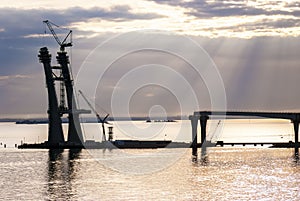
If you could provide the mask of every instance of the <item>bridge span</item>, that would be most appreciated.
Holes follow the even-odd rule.
[[[191,119],[192,129],[192,140],[193,138],[192,147],[192,155],[197,158],[197,145],[198,137],[197,130],[198,122],[200,119],[201,135],[201,143],[205,142],[206,136],[206,131],[207,121],[210,117],[211,116],[245,116],[270,118],[279,119],[284,119],[291,120],[291,123],[293,123],[294,129],[294,137],[295,157],[299,157],[299,133],[300,113],[286,112],[255,112],[235,111],[196,111],[193,115],[189,116],[190,121]]]

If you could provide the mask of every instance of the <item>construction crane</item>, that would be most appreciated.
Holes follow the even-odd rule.
[[[65,50],[65,47],[71,47],[72,45],[72,30],[69,31],[69,32],[62,42],[60,40],[54,30],[52,26],[52,25],[56,27],[60,27],[59,26],[53,23],[48,20],[46,20],[42,22],[45,23],[48,27],[54,38],[59,45],[60,46],[60,50],[63,51]],[[70,36],[70,42],[66,42],[69,36]]]
[[[53,28],[52,25],[56,27],[60,27],[59,26],[48,20],[44,20],[43,23],[45,23],[52,34],[54,38],[60,47],[60,51],[64,52],[65,51],[65,47],[71,47],[72,45],[72,30],[69,31],[69,32],[62,42],[61,41],[58,37]],[[64,82],[62,79],[60,82],[60,104],[59,108],[61,112],[61,115],[67,110],[65,102],[65,87]],[[70,36],[70,42],[66,42],[69,36]],[[61,78],[63,77],[61,72],[59,77]],[[46,34],[46,31],[45,32]]]
[[[102,125],[103,135],[103,139],[101,140],[106,141],[106,137],[104,124],[106,123],[109,124],[106,120],[108,118],[109,114],[107,114],[102,120],[100,116],[96,110],[91,104],[85,96],[81,90],[78,91],[88,105],[96,116],[97,118],[98,123],[101,123]]]

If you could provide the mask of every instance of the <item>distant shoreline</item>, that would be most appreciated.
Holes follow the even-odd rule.
[[[5,123],[6,122],[16,122],[21,124],[22,123],[34,124],[37,123],[48,123],[48,118],[2,118],[0,121],[1,122]],[[149,119],[148,117],[110,117],[109,116],[108,121],[145,121]],[[97,121],[96,117],[94,118],[80,118],[82,119],[82,123],[97,123]],[[168,117],[167,120],[188,120],[188,116],[175,116],[173,117]],[[167,118],[163,117],[154,117],[153,120],[164,120]],[[62,122],[64,123],[68,123],[68,118],[62,118]]]
[[[0,123],[10,122],[14,123],[27,124],[25,123],[32,124],[44,124],[48,123],[48,118],[0,118]],[[110,117],[109,116],[108,121],[145,121],[145,122],[150,119],[147,117]],[[151,118],[151,120],[156,121],[170,120],[170,122],[174,120],[189,120],[189,117],[185,115],[186,116],[171,116],[166,118],[164,117],[157,117]],[[84,123],[97,123],[97,118],[88,117],[86,118],[81,118],[83,124]],[[265,119],[267,118],[259,117],[246,117],[248,118],[243,117],[239,117],[227,116],[226,119]],[[68,123],[68,118],[62,118],[62,122],[64,123]],[[216,120],[219,118],[212,118]],[[221,120],[223,119],[222,117]]]

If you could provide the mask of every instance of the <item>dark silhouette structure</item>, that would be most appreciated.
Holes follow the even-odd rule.
[[[53,147],[62,146],[66,145],[79,147],[83,146],[83,137],[79,119],[79,114],[84,113],[90,113],[90,110],[78,110],[77,108],[74,94],[73,83],[69,68],[69,59],[65,51],[58,51],[57,61],[60,66],[51,66],[51,56],[48,51],[47,47],[40,48],[39,57],[41,63],[43,63],[44,67],[46,82],[48,93],[48,116],[49,120],[48,141],[46,144],[49,148]],[[55,87],[55,81],[64,82],[64,84],[67,96],[67,107],[62,107],[58,105],[58,102]],[[64,136],[62,128],[62,122],[61,118],[64,114],[68,114],[69,126],[68,133],[68,137],[67,141],[64,140]],[[60,71],[58,77],[53,71],[53,69]]]
[[[41,63],[43,63],[45,75],[48,94],[48,117],[49,121],[48,136],[48,145],[52,145],[65,142],[62,128],[62,122],[60,116],[61,116],[61,112],[58,106],[58,102],[55,87],[55,78],[53,77],[53,73],[51,65],[51,56],[48,51],[47,47],[42,47],[44,48],[41,48],[38,56],[40,60]]]
[[[295,139],[294,143],[295,153],[295,157],[299,157],[299,133],[300,113],[280,112],[252,112],[232,111],[201,111],[197,112],[193,112],[195,113],[188,118],[191,120],[192,128],[192,140],[193,138],[192,147],[192,155],[197,158],[197,151],[198,145],[197,141],[198,136],[197,131],[198,122],[200,119],[201,131],[201,147],[204,142],[206,138],[206,132],[207,120],[210,118],[208,117],[213,115],[218,116],[250,116],[261,117],[270,118],[285,119],[289,120],[293,123],[294,129]],[[281,144],[286,144],[291,146],[291,145],[290,141],[289,143],[283,143]],[[226,143],[231,145],[238,144],[236,143]],[[227,144],[222,142],[220,144],[221,145]],[[248,143],[237,143],[239,144],[246,144]],[[263,143],[266,144],[274,144],[272,143]]]
[[[77,110],[77,108],[74,95],[73,85],[73,81],[70,74],[69,67],[69,59],[66,52],[64,51],[60,51],[62,52],[58,52],[57,61],[60,64],[62,77],[66,91],[67,97],[67,110],[69,122],[68,137],[68,142],[79,144],[83,142],[83,137],[80,125],[79,119],[79,115],[80,113],[84,113],[86,112]],[[66,111],[61,111],[62,113]]]

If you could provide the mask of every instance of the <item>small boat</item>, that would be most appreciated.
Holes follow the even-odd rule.
[[[169,120],[156,120],[150,121],[152,120],[148,119],[147,118],[146,123],[156,122],[155,123],[165,122],[169,123],[170,122],[176,122],[178,121],[167,119]]]

